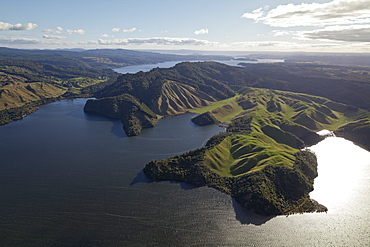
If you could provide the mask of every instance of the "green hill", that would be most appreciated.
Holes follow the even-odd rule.
[[[357,110],[350,107],[324,98],[288,92],[248,88],[245,93],[234,100],[206,112],[219,122],[230,122],[229,133],[245,133],[246,126],[248,126],[248,134],[243,137],[239,135],[227,137],[222,143],[206,153],[205,162],[212,170],[224,176],[233,176],[262,169],[269,164],[279,164],[291,168],[294,163],[293,155],[300,149],[307,145],[311,145],[321,139],[314,133],[323,129],[335,131],[346,129],[362,120],[363,125],[370,124],[370,115],[365,110]],[[229,115],[220,114],[225,106],[230,106],[232,101],[244,109],[236,113],[230,110],[231,121]],[[249,122],[243,121],[237,121],[245,118]],[[202,108],[196,110],[202,113]]]
[[[208,70],[208,67],[204,68],[204,71],[197,71],[196,69],[201,63],[182,63],[168,69],[155,69],[145,73],[141,72],[134,74],[127,74],[119,76],[116,82],[104,88],[94,95],[99,99],[103,99],[128,94],[135,98],[141,103],[145,104],[149,109],[160,117],[172,116],[187,112],[188,110],[210,105],[221,100],[234,96],[235,92],[224,82],[216,79],[213,71]],[[210,63],[210,65],[220,66],[220,64],[214,63]],[[105,101],[100,101],[96,104],[105,104]],[[106,105],[99,108],[106,108]]]
[[[229,123],[226,132],[212,138],[205,147],[185,154],[161,161],[153,161],[146,165],[144,170],[148,176],[157,179],[173,179],[213,187],[234,196],[241,205],[259,214],[286,214],[300,212],[325,211],[325,207],[320,205],[309,198],[309,192],[313,190],[313,180],[317,175],[316,160],[313,154],[301,150],[306,146],[314,144],[323,139],[314,132],[324,129],[343,132],[347,129],[354,129],[361,122],[363,126],[370,126],[370,113],[364,110],[355,108],[320,97],[274,90],[254,88],[247,88],[239,95],[230,100],[216,103],[214,107],[210,106],[196,110],[199,114],[205,111],[207,119],[211,117],[216,121]]]

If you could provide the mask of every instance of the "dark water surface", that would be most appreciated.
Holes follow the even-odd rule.
[[[324,144],[334,139],[328,139],[312,148],[317,153],[320,163],[325,157],[339,156],[333,163],[330,158],[318,166],[323,171],[313,197],[330,208],[328,213],[272,217],[259,217],[246,212],[228,196],[213,189],[169,181],[157,182],[149,181],[142,172],[144,165],[152,159],[163,159],[202,146],[208,138],[223,130],[217,126],[197,127],[190,122],[191,114],[161,120],[157,127],[143,131],[138,137],[125,137],[120,122],[97,116],[84,114],[83,109],[86,98],[63,101],[41,106],[39,110],[23,119],[0,127],[0,246],[367,246],[370,242],[370,155],[349,142],[345,144],[355,147],[356,151],[346,147],[338,152],[329,153],[326,145],[333,148],[333,144]],[[360,160],[353,162],[343,159],[359,151]]]
[[[42,106],[38,111],[19,121],[0,127],[0,155],[1,159],[0,182],[0,246],[193,246],[365,246],[369,243],[370,187],[370,166],[351,164],[352,169],[362,171],[357,178],[358,186],[351,187],[350,200],[340,201],[325,201],[325,194],[321,194],[320,202],[329,204],[329,212],[325,214],[310,214],[274,217],[259,217],[246,212],[228,196],[213,189],[168,181],[158,182],[149,181],[142,172],[145,163],[153,159],[163,159],[202,146],[208,138],[223,130],[217,126],[197,127],[190,122],[191,114],[161,120],[157,127],[143,131],[138,137],[125,137],[120,122],[97,116],[85,114],[82,109],[86,99],[78,99],[58,102]],[[313,150],[321,157],[320,145]],[[320,186],[318,186],[315,196],[320,198]],[[367,160],[368,152],[361,158]],[[324,193],[333,194],[335,188],[330,191]],[[346,197],[339,192],[338,198]]]

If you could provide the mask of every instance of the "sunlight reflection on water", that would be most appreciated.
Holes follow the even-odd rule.
[[[318,144],[311,147],[309,149],[314,152],[317,156],[319,166],[318,169],[319,176],[315,179],[314,186],[314,190],[311,194],[311,197],[321,203],[328,207],[329,211],[334,210],[339,210],[342,204],[355,203],[352,201],[357,199],[359,188],[366,178],[362,176],[365,168],[370,165],[370,152],[365,150],[351,142],[342,138],[334,137],[328,137]]]

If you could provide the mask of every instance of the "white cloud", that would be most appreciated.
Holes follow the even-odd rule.
[[[314,3],[308,4],[304,3],[297,5],[292,4],[280,5],[269,11],[264,11],[260,8],[248,13],[243,14],[242,17],[252,19],[257,22],[261,21],[265,24],[276,27],[312,26],[343,25],[348,25],[370,23],[370,0],[334,0],[327,3]]]
[[[98,43],[102,45],[129,45],[133,44],[138,45],[146,44],[165,45],[194,45],[198,46],[209,45],[215,45],[218,43],[207,41],[208,40],[203,40],[188,38],[180,38],[158,37],[154,37],[152,38],[138,38],[122,39],[104,40],[100,39],[99,38]]]
[[[66,37],[64,36],[50,35],[43,35],[43,38],[48,39],[66,39]]]
[[[16,24],[13,25],[13,24],[2,22],[0,22],[0,31],[11,30],[19,31],[24,30],[31,30],[37,27],[38,25],[33,23],[21,24],[20,23]]]
[[[44,29],[43,32],[48,33],[54,33],[58,34],[62,33],[60,29],[59,31],[58,27],[57,30],[49,29]]]
[[[262,7],[255,10],[250,13],[245,13],[241,16],[244,18],[253,19],[257,21],[264,15],[264,13],[262,9],[262,8]]]
[[[68,29],[66,30],[68,34],[78,34],[82,35],[86,33],[85,32],[83,29],[74,30],[70,30]]]
[[[106,38],[110,36],[108,34],[104,34],[100,36],[103,38]]]
[[[205,29],[196,30],[194,33],[197,35],[206,34],[208,34],[208,32],[209,32],[207,28]]]
[[[41,45],[43,46],[47,44],[61,44],[59,40],[44,40],[27,38],[23,38],[5,37],[0,37],[0,44],[3,45],[11,46],[26,45]]]
[[[294,35],[298,33],[295,31],[278,30],[277,30],[273,30],[272,32],[273,36],[281,36]]]
[[[132,28],[130,29],[124,29],[121,31],[126,32],[133,32],[137,30],[137,28]]]
[[[305,38],[311,39],[328,40],[340,41],[355,42],[370,42],[370,25],[353,25],[349,26],[332,26],[326,27],[322,29],[311,31],[302,32],[301,35]]]
[[[61,27],[57,27],[55,28],[59,31],[63,31],[63,28]]]
[[[48,33],[54,33],[55,31],[51,29],[44,29],[43,32]]]
[[[112,28],[112,30],[110,31],[115,32],[119,32],[120,28]]]

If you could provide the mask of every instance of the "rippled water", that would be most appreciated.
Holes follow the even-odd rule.
[[[272,217],[260,217],[246,212],[228,196],[213,189],[169,181],[157,182],[149,181],[142,172],[143,165],[152,159],[162,159],[202,146],[208,138],[223,129],[215,126],[197,127],[190,122],[191,114],[161,120],[157,127],[143,131],[139,137],[125,137],[120,122],[97,116],[85,114],[82,109],[86,99],[77,99],[58,102],[43,106],[39,110],[22,120],[0,127],[0,242],[2,246],[194,246],[368,246],[370,221],[370,174],[369,153],[347,141],[331,137],[311,148],[319,157],[319,177],[315,181],[315,189],[311,196],[328,207],[328,213]]]

